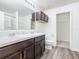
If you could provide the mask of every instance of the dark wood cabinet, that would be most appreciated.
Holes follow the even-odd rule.
[[[44,12],[40,11],[36,12],[32,14],[32,20],[36,19],[34,20],[39,21],[48,22],[48,17]]]
[[[36,12],[35,15],[36,13],[36,17],[35,17],[38,22],[40,19],[40,14],[39,16],[40,12]]]
[[[32,13],[32,21],[35,21],[36,17],[35,19],[36,16],[35,13]]]
[[[40,58],[43,54],[45,50],[45,36],[40,36],[36,38],[35,39],[35,59],[40,59]]]
[[[42,54],[45,50],[45,39],[43,39],[41,45],[42,43]]]
[[[44,21],[46,16],[48,16],[44,14],[46,13],[40,12],[40,17],[41,19],[40,20]]]
[[[43,36],[40,36],[33,38],[23,41],[16,43],[3,47],[0,48],[0,59],[40,59],[40,58],[45,50],[45,35],[41,35]]]
[[[26,47],[23,51],[23,56],[24,54],[23,59],[34,59],[34,45],[30,45],[32,46]]]
[[[42,50],[41,41],[35,44],[35,59],[40,59],[40,58],[42,54]]]
[[[3,58],[6,59],[22,59],[22,54],[19,52],[17,52],[13,54],[8,56],[9,57]]]
[[[40,13],[41,12],[35,12],[33,13],[32,14],[32,21],[39,20],[40,20],[40,16],[41,18]]]

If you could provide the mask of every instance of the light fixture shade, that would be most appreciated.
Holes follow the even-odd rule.
[[[37,0],[32,0],[35,2]]]
[[[33,7],[35,8],[36,4],[33,2],[37,0],[25,0],[25,2],[29,4]]]

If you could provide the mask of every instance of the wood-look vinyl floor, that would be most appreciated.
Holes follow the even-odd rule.
[[[57,47],[53,48],[53,49],[49,51],[48,49],[41,58],[42,59],[79,59],[79,53],[75,51],[71,51],[70,49],[59,47]]]

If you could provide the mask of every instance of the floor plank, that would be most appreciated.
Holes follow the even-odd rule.
[[[44,53],[44,54],[41,59],[79,59],[79,53],[74,51],[72,51],[69,49],[60,47],[56,47],[51,50],[47,52],[49,53]]]

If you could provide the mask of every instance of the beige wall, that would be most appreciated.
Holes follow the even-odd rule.
[[[56,8],[55,9],[49,9],[50,10],[44,11],[49,16],[49,21],[45,27],[45,28],[47,28],[45,31],[43,30],[46,33],[47,37],[46,36],[47,40],[49,40],[52,41],[53,43],[51,44],[56,45],[56,41],[57,39],[56,39],[56,14],[59,14],[59,13],[70,12],[70,47],[71,49],[79,52],[79,2],[78,3],[74,3],[69,5],[66,5],[62,7]],[[42,32],[42,30],[40,30],[41,28],[39,28],[37,23],[37,27],[36,27],[38,32],[38,28],[40,30],[40,32]],[[40,25],[40,27],[42,26],[42,28],[44,28],[44,25]],[[40,23],[41,24],[41,23]]]

